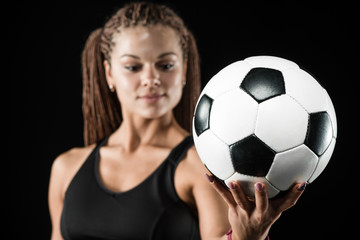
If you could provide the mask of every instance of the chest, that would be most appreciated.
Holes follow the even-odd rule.
[[[98,161],[94,164],[97,164],[97,173],[101,182],[104,186],[106,188],[113,192],[125,192],[130,190],[141,184],[143,182],[150,176],[155,173],[158,168],[163,164],[170,150],[166,149],[142,149],[130,154],[120,150],[108,149],[104,148],[99,152]]]
[[[146,154],[141,154],[129,156],[121,154],[116,156],[110,151],[100,151],[97,147],[82,166],[73,179],[66,192],[61,219],[61,232],[65,239],[174,239],[200,239],[197,219],[189,207],[182,200],[178,190],[182,189],[184,185],[179,183],[178,179],[187,179],[186,175],[177,172],[182,168],[185,155],[180,153],[187,150],[188,145],[175,148],[170,154],[168,150],[153,152],[148,150]],[[124,160],[128,157],[129,161]]]
[[[174,178],[175,167],[168,160],[161,162],[159,167],[154,170],[144,181],[128,191],[116,192],[109,191],[99,180],[99,175],[94,174],[94,166],[99,165],[99,159],[97,158],[93,161],[88,161],[78,172],[69,188],[65,199],[61,223],[62,234],[67,239],[89,239],[90,235],[94,239],[193,239],[193,235],[198,233],[197,227],[198,225],[197,220],[192,214],[189,208],[178,198],[172,183]]]

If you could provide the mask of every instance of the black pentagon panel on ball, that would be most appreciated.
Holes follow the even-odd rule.
[[[213,101],[214,100],[205,94],[204,94],[199,101],[195,113],[194,125],[196,133],[198,136],[209,128],[210,114],[211,108]]]
[[[239,173],[252,176],[262,177],[266,176],[273,162],[275,156],[275,152],[258,138],[254,135],[245,138],[240,141],[230,145],[230,151],[231,157],[233,164],[235,170]]]
[[[327,112],[318,112],[316,113],[311,113],[309,117],[308,129],[305,140],[305,144],[316,154],[320,156],[324,153],[330,144],[332,139],[333,133],[332,125],[330,117]]]
[[[245,77],[240,86],[243,90],[253,97],[259,103],[266,100],[280,95],[285,94],[285,86],[284,79],[282,74],[279,70],[268,68],[263,68],[259,67],[251,69]]]

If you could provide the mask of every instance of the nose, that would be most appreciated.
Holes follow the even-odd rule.
[[[158,87],[161,83],[159,79],[160,76],[158,72],[154,66],[148,65],[143,68],[143,73],[141,76],[141,85],[144,86]]]

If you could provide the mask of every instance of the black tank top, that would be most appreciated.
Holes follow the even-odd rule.
[[[188,240],[200,239],[198,221],[188,206],[180,199],[175,190],[174,181],[174,174],[177,166],[193,143],[192,137],[188,136],[173,149],[165,160],[149,177],[136,187],[126,192],[115,193],[105,188],[101,182],[98,172],[99,152],[100,147],[106,143],[107,139],[99,142],[74,177],[66,192],[61,220],[61,232],[63,237],[68,240],[83,239],[98,239],[153,240],[157,239]]]

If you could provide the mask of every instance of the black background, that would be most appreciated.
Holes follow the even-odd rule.
[[[358,217],[358,201],[359,185],[354,178],[358,160],[356,145],[359,130],[356,119],[358,109],[356,96],[359,80],[355,70],[359,62],[355,36],[359,29],[354,7],[344,1],[336,1],[320,3],[299,1],[279,1],[271,3],[267,1],[218,1],[200,4],[194,1],[156,1],[167,4],[179,14],[196,37],[201,57],[203,85],[216,73],[231,62],[255,55],[273,55],[283,57],[294,61],[314,75],[328,91],[334,103],[338,120],[338,139],[334,154],[328,166],[319,178],[308,187],[296,206],[284,213],[271,229],[270,235],[272,239],[350,239],[356,229],[351,222]],[[83,46],[90,32],[104,24],[106,19],[119,7],[123,6],[124,1],[64,2],[25,3],[15,2],[3,8],[5,30],[3,52],[10,54],[6,61],[11,66],[3,65],[4,76],[2,80],[5,112],[4,132],[9,134],[5,139],[7,152],[3,167],[4,204],[2,209],[8,214],[7,223],[13,228],[5,228],[9,239],[49,239],[51,227],[47,201],[48,183],[51,165],[56,156],[72,147],[83,145],[82,128],[81,96],[82,92],[80,57]]]

